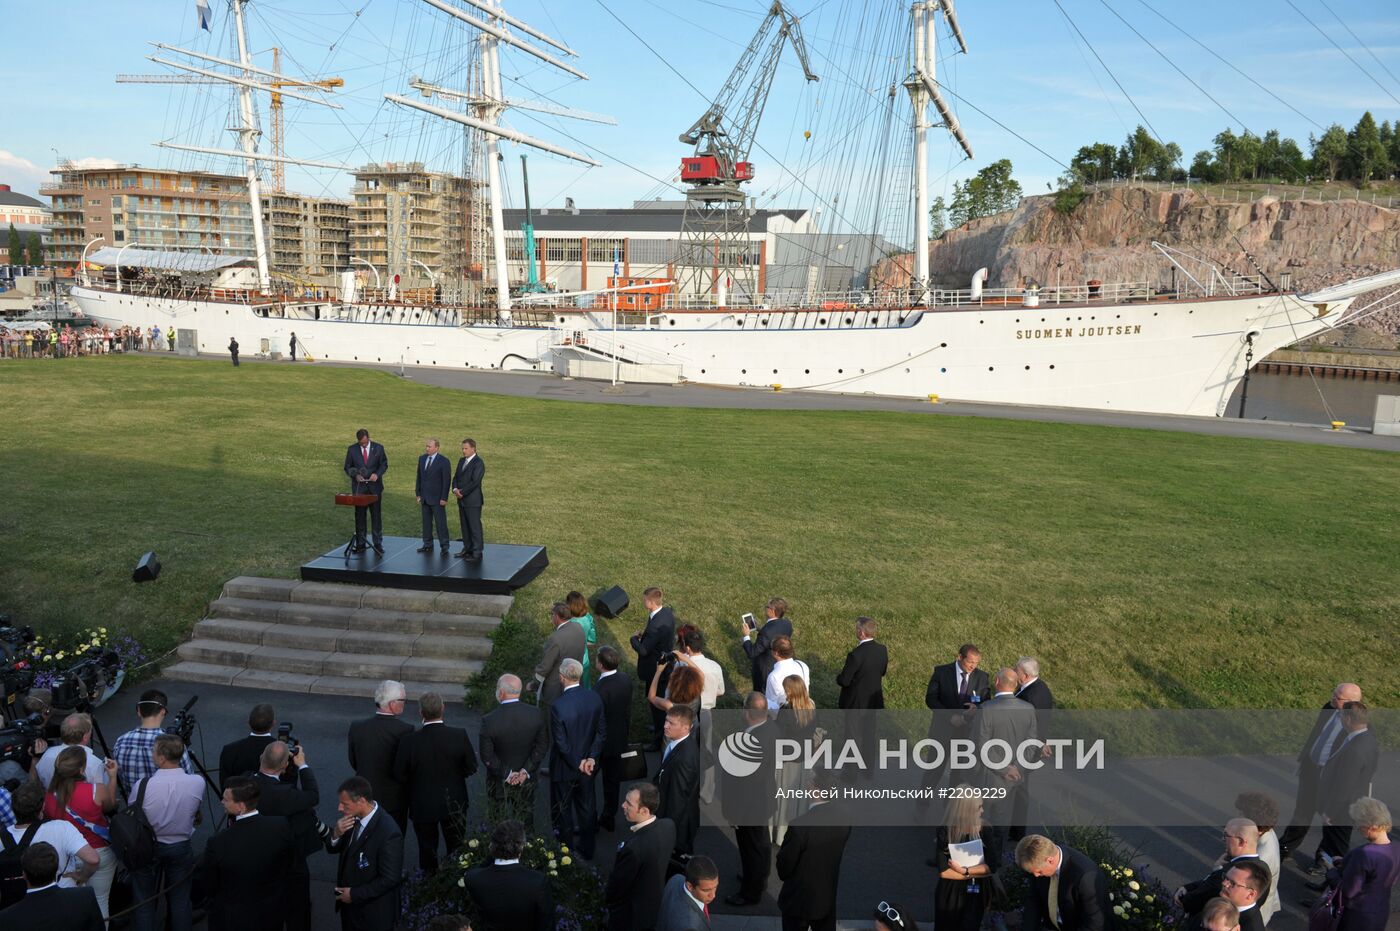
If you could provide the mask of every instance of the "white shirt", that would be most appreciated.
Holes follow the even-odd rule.
[[[610,670],[600,674],[595,683],[595,689],[598,682],[600,683],[605,679],[616,674],[617,670]]]
[[[656,820],[656,816],[654,815],[644,821],[632,824],[629,829],[631,832],[635,832],[646,826],[651,824]]]
[[[52,781],[57,757],[64,750],[68,749],[68,745],[59,744],[48,748],[35,767],[42,785],[47,788]],[[89,746],[83,745],[82,748],[88,757],[85,766],[85,779],[95,785],[106,785],[108,781],[102,758],[96,754]]]
[[[77,870],[80,866],[78,852],[89,845],[79,829],[67,820],[52,820],[43,822],[34,835],[33,843],[43,842],[51,844],[57,853],[59,868],[58,886],[62,888],[73,888],[76,884],[64,874]],[[26,829],[11,826],[7,829],[17,842],[23,838]]]
[[[783,681],[787,676],[797,674],[810,688],[810,675],[807,665],[801,661],[794,658],[790,659],[779,660],[775,665],[767,680],[765,694],[770,712],[777,712],[786,700],[786,696],[783,687]]]
[[[1282,908],[1278,895],[1278,882],[1281,866],[1279,842],[1276,834],[1272,829],[1259,835],[1257,850],[1259,858],[1270,868],[1271,879],[1268,897],[1260,907],[1260,915],[1265,924]]]
[[[715,707],[717,696],[724,694],[724,685],[723,670],[719,663],[707,657],[698,654],[686,656],[686,661],[693,665],[703,674],[704,680],[701,697],[701,710],[710,710]]]

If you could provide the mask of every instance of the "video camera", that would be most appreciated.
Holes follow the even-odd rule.
[[[35,640],[35,634],[33,628],[28,626],[18,627],[11,625],[9,614],[0,614],[0,661],[9,666],[19,656],[22,646]]]
[[[28,771],[32,757],[31,750],[35,742],[43,737],[43,720],[41,715],[33,714],[26,717],[13,719],[0,728],[0,763],[12,761]]]
[[[93,705],[116,679],[121,667],[120,656],[113,649],[104,649],[65,671],[52,685],[52,705],[55,709],[83,711],[89,711]]]
[[[164,733],[180,737],[187,748],[191,745],[191,741],[197,720],[190,710],[198,700],[199,696],[194,694],[188,701],[162,728]]]

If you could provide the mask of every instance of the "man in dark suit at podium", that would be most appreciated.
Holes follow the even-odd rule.
[[[460,558],[481,559],[484,547],[481,514],[483,503],[482,486],[485,470],[484,461],[478,456],[475,439],[465,438],[462,443],[462,457],[459,461],[452,480],[452,492],[457,501],[464,549],[456,555]]]
[[[415,489],[415,496],[422,508],[422,536],[423,544],[417,551],[421,553],[431,552],[433,545],[433,530],[435,526],[439,545],[444,556],[450,553],[446,513],[447,500],[451,484],[451,470],[448,460],[439,453],[440,444],[437,438],[429,438],[426,443],[424,454],[419,458]]]
[[[355,494],[373,494],[379,499],[366,507],[356,507],[356,552],[365,549],[366,511],[372,521],[373,547],[378,554],[383,554],[382,506],[383,477],[388,467],[387,455],[382,445],[371,441],[368,430],[361,428],[356,432],[357,442],[348,447],[344,462],[344,470],[350,480],[350,493]]]

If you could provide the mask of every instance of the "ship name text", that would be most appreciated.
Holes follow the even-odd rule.
[[[1016,330],[1016,340],[1053,339],[1141,335],[1142,325],[1118,325],[1116,326],[1101,326],[1053,328]]]

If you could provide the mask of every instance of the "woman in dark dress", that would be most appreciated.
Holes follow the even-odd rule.
[[[1338,931],[1384,931],[1390,916],[1391,891],[1400,877],[1400,845],[1391,842],[1389,832],[1393,825],[1390,811],[1384,803],[1374,798],[1360,798],[1349,807],[1349,814],[1354,825],[1368,842],[1351,850],[1342,858],[1340,870],[1330,870],[1328,879],[1338,885],[1342,914]]]
[[[956,797],[947,803],[945,824],[938,828],[936,861],[939,877],[935,893],[935,928],[939,931],[978,931],[990,896],[991,872],[1001,859],[994,832],[984,821],[982,800],[976,798]],[[949,850],[950,844],[965,843],[981,839],[983,855],[981,864],[965,866],[955,864]],[[956,795],[970,787],[961,784],[951,794]]]

